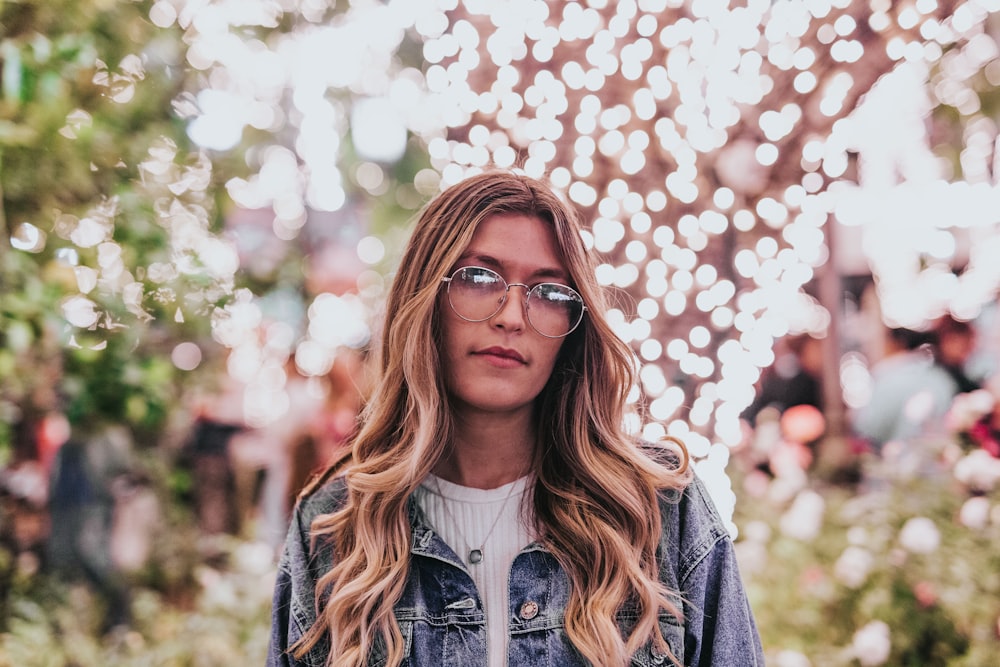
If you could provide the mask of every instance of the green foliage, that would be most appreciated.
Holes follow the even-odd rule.
[[[4,208],[9,224],[50,219],[54,209],[70,210],[90,204],[95,198],[127,187],[135,166],[153,136],[179,134],[170,104],[180,82],[170,75],[175,54],[160,45],[171,43],[159,39],[160,31],[147,20],[148,2],[80,2],[54,0],[0,4],[0,24],[6,28],[0,47],[3,81],[0,103],[0,154],[3,158]],[[146,50],[135,54],[147,63],[143,75],[120,71],[121,62],[137,47]],[[72,121],[71,113],[82,112],[77,122]]]
[[[172,165],[166,176],[184,177],[204,167],[187,156],[185,130],[171,106],[184,84],[179,35],[156,27],[147,19],[151,2],[90,0],[27,0],[0,4],[0,292],[0,456],[0,463],[14,456],[31,456],[33,423],[46,411],[64,409],[74,423],[119,422],[147,435],[160,426],[177,398],[183,375],[169,362],[171,347],[181,340],[207,335],[207,313],[225,294],[211,289],[202,273],[153,282],[147,267],[177,260],[163,216],[169,201],[177,202],[209,226],[215,225],[214,201],[201,190],[170,191],[171,183],[149,177],[141,167],[156,150],[162,165]],[[69,326],[61,309],[67,297],[80,293],[78,270],[92,266],[101,278],[96,288],[84,293],[101,315],[92,327]],[[113,231],[108,243],[79,243],[72,234],[81,219],[94,217]],[[108,250],[120,252],[124,272],[116,285],[106,270]],[[141,302],[128,304],[121,291],[131,280],[142,288]],[[183,301],[195,291],[208,290],[191,301]],[[185,317],[176,316],[184,305]]]

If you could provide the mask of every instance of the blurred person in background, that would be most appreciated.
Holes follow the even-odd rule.
[[[116,495],[124,493],[135,473],[131,452],[132,446],[131,436],[124,426],[103,425],[89,430],[76,427],[73,434],[57,451],[52,466],[48,499],[51,525],[47,548],[48,564],[54,573],[70,580],[81,578],[90,583],[101,596],[104,614],[100,630],[103,634],[128,627],[131,621],[131,602],[130,587],[126,577],[113,558],[112,541]]]
[[[266,543],[277,551],[284,540],[290,515],[295,458],[311,437],[311,426],[324,408],[325,396],[318,382],[312,382],[299,371],[292,354],[283,366],[284,380],[280,387],[268,393],[269,408],[279,412],[260,426],[244,428],[232,436],[228,446],[235,482],[234,500],[238,515],[239,532],[246,536]]]
[[[881,454],[888,443],[895,443],[899,446],[912,448],[916,441],[942,433],[944,429],[943,418],[958,390],[956,382],[946,370],[936,363],[930,348],[932,337],[927,333],[904,328],[892,328],[887,333],[885,356],[872,366],[871,396],[867,404],[856,410],[853,416],[853,426],[857,434],[866,440],[877,454]]]
[[[340,348],[326,377],[326,398],[324,407],[318,412],[312,426],[313,437],[315,441],[312,464],[308,472],[313,473],[317,467],[325,468],[340,455],[342,449],[356,430],[358,417],[370,391],[368,373],[369,362],[366,351],[349,348]],[[299,484],[296,493],[302,488]]]
[[[746,446],[739,451],[743,464],[770,474],[776,474],[776,468],[786,468],[791,465],[802,470],[809,469],[815,457],[814,447],[826,430],[822,392],[823,340],[807,333],[788,336],[777,344],[775,362],[762,373],[754,400],[741,414],[746,434]]]
[[[956,393],[968,393],[983,387],[983,380],[971,377],[969,371],[969,363],[977,345],[977,333],[971,322],[957,319],[949,314],[945,314],[935,321],[931,331],[933,335],[930,342],[935,362],[951,376],[955,383]]]
[[[742,585],[730,536],[680,442],[640,443],[622,430],[629,391],[633,386],[634,355],[605,320],[605,304],[576,213],[540,181],[506,172],[490,171],[451,186],[428,204],[420,215],[389,293],[378,366],[380,373],[357,430],[332,464],[306,488],[295,511],[275,583],[269,665],[489,666],[673,664],[726,667],[764,664],[757,628]]]
[[[190,472],[192,479],[192,498],[200,530],[206,535],[234,534],[238,531],[239,517],[235,499],[235,477],[230,455],[230,440],[246,428],[243,406],[245,385],[235,379],[222,367],[215,372],[216,383],[192,393],[191,400],[192,422],[189,435],[180,454],[180,467]]]
[[[762,410],[769,407],[775,408],[780,413],[793,406],[808,405],[822,410],[822,368],[823,364],[822,349],[822,340],[809,334],[798,334],[787,337],[780,345],[774,364],[763,372],[754,401],[741,413],[741,418],[753,425]]]

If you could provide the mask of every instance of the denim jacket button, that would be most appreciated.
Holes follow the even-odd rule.
[[[533,601],[527,601],[520,607],[520,617],[525,620],[530,620],[537,616],[539,609],[538,605]]]
[[[655,647],[651,649],[651,653],[652,663],[656,665],[660,665],[664,663],[666,659],[666,654],[662,653]]]

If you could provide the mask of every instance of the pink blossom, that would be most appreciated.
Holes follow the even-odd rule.
[[[926,608],[933,606],[936,602],[938,597],[933,583],[925,580],[919,582],[915,585],[913,591],[919,605]]]

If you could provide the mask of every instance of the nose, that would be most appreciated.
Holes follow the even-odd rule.
[[[528,286],[520,283],[510,283],[508,287],[504,301],[499,310],[490,319],[491,325],[511,331],[519,331],[524,330],[526,323],[526,299]],[[522,295],[511,290],[515,287],[520,287],[525,291]]]

